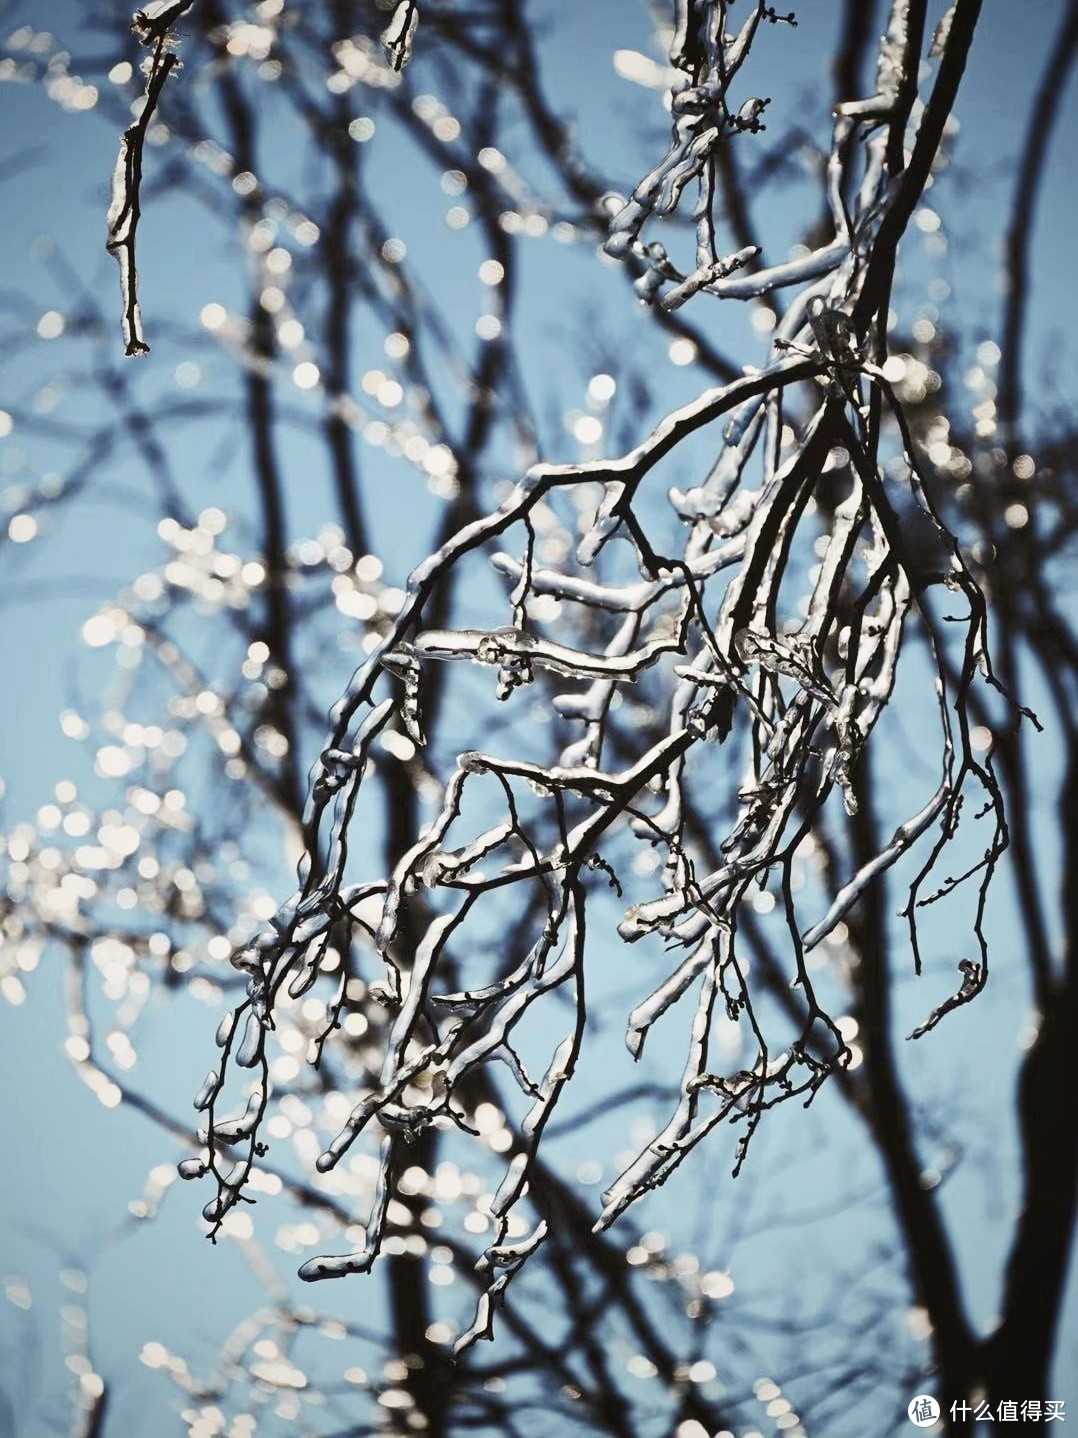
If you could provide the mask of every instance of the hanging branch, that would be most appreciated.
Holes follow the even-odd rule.
[[[696,988],[696,1010],[674,1113],[605,1194],[599,1230],[663,1182],[720,1123],[741,1124],[735,1173],[765,1112],[794,1098],[807,1105],[852,1054],[811,976],[807,957],[895,864],[932,833],[931,853],[913,882],[907,911],[916,959],[918,892],[958,827],[968,792],[979,789],[990,831],[983,861],[946,889],[979,874],[975,927],[981,961],[963,968],[963,986],[917,1033],[974,996],[987,977],[983,898],[1008,836],[991,760],[975,756],[968,714],[977,679],[992,683],[983,595],[929,497],[909,428],[884,370],[886,335],[876,324],[901,234],[924,185],[972,33],[970,6],[958,6],[907,169],[902,141],[916,96],[923,8],[897,0],[881,52],[877,94],[837,107],[827,184],[834,235],[804,258],[740,275],[752,255],[718,255],[712,155],[730,136],[756,133],[765,101],[728,98],[761,23],[784,19],[762,4],[731,34],[725,0],[686,0],[679,8],[672,149],[611,216],[608,252],[648,262],[641,296],[668,305],[792,292],[765,365],[682,406],[619,459],[532,467],[498,509],[470,520],[412,572],[404,604],[333,710],[333,731],[312,776],[300,888],[232,964],[247,976],[247,996],[219,1034],[223,1059],[200,1098],[209,1115],[204,1163],[219,1185],[205,1212],[215,1226],[243,1196],[266,1106],[264,1045],[279,994],[304,992],[333,924],[354,922],[360,902],[382,901],[373,946],[391,1019],[380,1075],[317,1161],[331,1171],[365,1134],[380,1132],[378,1193],[358,1251],[309,1260],[300,1275],[311,1281],[369,1269],[381,1246],[402,1149],[432,1125],[470,1134],[468,1087],[492,1061],[503,1064],[527,1108],[492,1208],[496,1233],[483,1261],[491,1280],[461,1345],[489,1335],[494,1303],[550,1230],[533,1182],[540,1140],[576,1066],[586,1033],[585,930],[589,879],[619,889],[610,844],[645,844],[660,853],[662,893],[628,906],[617,931],[626,943],[658,935],[674,959],[669,975],[629,1015],[625,1042],[638,1058],[652,1026]],[[362,811],[372,740],[395,718],[418,746],[423,676],[446,660],[495,669],[497,701],[559,677],[549,703],[573,735],[557,754],[527,752],[522,732],[514,754],[469,750],[455,760],[436,813],[386,877],[358,884],[347,879],[348,831]],[[909,626],[924,634],[932,661],[941,758],[936,787],[876,854],[854,860],[823,915],[811,920],[792,880],[813,832],[857,814],[857,777],[878,722],[892,697]],[[800,1030],[776,1039],[738,941],[740,920],[755,891],[771,884],[780,892],[790,955],[788,982],[801,992]],[[688,766],[725,742],[745,753],[748,768],[708,872],[699,872],[685,818],[696,781]],[[479,629],[428,624],[451,580],[483,553],[513,584],[508,625]],[[536,919],[532,944],[481,983],[460,987],[460,964],[475,951],[473,917],[500,902]],[[697,485],[668,495],[683,537],[674,555],[646,483],[659,462],[701,431],[714,436],[714,462]],[[598,485],[603,495],[564,569],[535,566],[534,529]],[[698,187],[696,269],[687,274],[643,234],[653,220],[673,213],[690,183]],[[539,1073],[518,1037],[531,1010],[556,991],[570,998],[571,1023]],[[895,507],[892,462],[880,455],[885,422],[904,459],[908,501],[932,538],[934,569],[929,577]],[[735,1074],[716,1071],[714,1026],[720,1016],[740,1027],[753,1055]],[[220,1122],[213,1115],[234,1065],[262,1073],[243,1115]],[[614,697],[632,688],[651,696],[652,720],[619,732]],[[633,554],[640,582],[609,584],[603,554],[615,539]],[[530,605],[537,596],[556,596],[571,615],[546,636]],[[938,588],[966,606],[943,625],[933,609]],[[525,561],[489,546],[519,534]],[[226,1172],[220,1156],[240,1144],[245,1152]],[[631,755],[620,768],[608,760],[616,742]],[[961,659],[951,664],[952,634],[961,635]],[[476,834],[470,815],[497,819]],[[825,509],[816,496],[845,492]]]
[[[141,213],[140,198],[146,135],[168,77],[180,64],[179,58],[170,47],[175,44],[171,29],[194,4],[196,0],[158,0],[135,13],[131,27],[141,43],[152,48],[142,105],[137,118],[123,133],[113,173],[110,204],[107,214],[108,233],[106,247],[120,265],[122,311],[121,322],[126,356],[148,355],[150,348],[144,334],[137,292],[136,236]]]

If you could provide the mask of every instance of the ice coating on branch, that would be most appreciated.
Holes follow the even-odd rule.
[[[875,876],[890,867],[908,850],[913,841],[926,831],[939,816],[948,801],[949,795],[946,786],[941,786],[921,810],[897,829],[890,842],[844,886],[839,891],[824,917],[803,935],[802,941],[806,951],[812,949],[827,936],[855,903]]]
[[[502,822],[480,835],[470,843],[455,851],[434,851],[426,855],[419,863],[416,871],[419,882],[427,888],[434,888],[445,881],[469,870],[488,854],[499,848],[515,830],[511,822]]]
[[[910,0],[892,0],[888,30],[881,42],[878,58],[877,73],[877,93],[889,106],[897,99],[904,75],[904,54],[908,38]]]
[[[531,1255],[544,1241],[549,1230],[546,1220],[542,1218],[531,1233],[517,1241],[500,1243],[490,1247],[477,1262],[476,1267],[481,1271],[491,1268],[517,1264]]]
[[[381,1083],[386,1089],[391,1089],[411,1038],[413,1029],[425,1002],[431,972],[448,934],[456,922],[454,913],[435,917],[430,923],[415,953],[409,977],[408,991],[394,1022],[387,1046],[381,1074]]]
[[[571,1035],[560,1043],[539,1086],[539,1092],[535,1102],[523,1119],[521,1129],[525,1138],[530,1139],[535,1136],[546,1117],[551,1099],[571,1076],[576,1048],[575,1040]]]
[[[534,1000],[538,991],[534,988],[521,987],[514,990],[507,990],[503,996],[504,1001],[495,1008],[492,1004],[493,1015],[487,1031],[460,1050],[446,1071],[445,1084],[451,1089],[472,1069],[501,1050],[511,1030],[521,1016]]]
[[[146,64],[147,81],[142,106],[135,120],[123,133],[113,171],[108,211],[106,248],[117,260],[120,270],[122,336],[127,356],[140,356],[150,353],[145,337],[137,293],[136,237],[139,222],[143,157],[146,135],[168,76],[180,64],[177,57],[169,48],[172,28],[197,0],[156,0],[135,13],[132,28],[142,44],[153,47],[153,54]]]
[[[706,285],[707,293],[722,298],[745,300],[762,296],[783,288],[807,284],[833,272],[849,254],[849,244],[845,238],[839,238],[829,244],[798,258],[734,278],[717,277]]]
[[[415,652],[422,657],[443,660],[467,660],[489,665],[503,665],[507,659],[527,660],[529,664],[566,676],[579,678],[602,676],[613,680],[632,681],[672,646],[667,638],[652,640],[631,653],[621,655],[609,653],[599,656],[525,633],[510,627],[494,630],[426,631],[416,637]]]
[[[727,254],[715,250],[720,145],[748,145],[766,115],[764,96],[730,88],[769,9],[755,6],[735,35],[727,32],[728,6],[679,3],[670,147],[613,215],[607,249],[626,258],[642,298],[656,300],[666,329],[693,335],[672,312],[717,300],[775,300],[772,349],[731,382],[697,392],[617,457],[532,467],[494,511],[478,511],[410,574],[405,601],[366,635],[371,648],[332,713],[332,730],[312,771],[299,889],[231,962],[247,981],[246,995],[220,1032],[223,1066],[265,1063],[265,1037],[283,994],[298,1000],[318,983],[328,945],[350,928],[362,987],[349,1003],[375,998],[377,1060],[316,1167],[327,1174],[365,1137],[381,1136],[376,1197],[357,1252],[312,1259],[301,1271],[307,1281],[366,1271],[375,1260],[407,1148],[433,1127],[484,1143],[492,1130],[476,1117],[488,1065],[503,1064],[512,1078],[497,1132],[512,1156],[490,1210],[495,1232],[479,1267],[489,1277],[461,1346],[488,1334],[508,1281],[547,1236],[537,1155],[586,1037],[583,930],[589,907],[606,927],[611,907],[631,883],[620,936],[662,940],[661,964],[628,1017],[626,1045],[639,1058],[652,1025],[679,1006],[695,1011],[673,1112],[607,1193],[599,1228],[662,1183],[718,1123],[741,1123],[738,1163],[763,1113],[792,1098],[807,1103],[849,1054],[804,961],[879,874],[933,829],[953,833],[964,793],[987,772],[970,749],[965,710],[972,672],[985,654],[976,590],[956,548],[950,577],[970,610],[953,628],[967,646],[957,658],[920,594],[882,432],[902,431],[902,411],[885,373],[885,327],[861,316],[881,233],[900,191],[883,121],[899,95],[886,65],[904,65],[905,39],[894,30],[878,96],[839,107],[821,207],[833,228],[808,252],[773,266],[739,236]],[[930,638],[944,756],[935,794],[880,853],[858,867],[841,843],[833,871],[821,878],[808,838],[842,825],[857,803],[862,757],[894,689],[904,625],[913,615]],[[366,762],[376,735],[421,743],[445,676],[438,664],[484,666],[463,677],[461,693],[516,699],[513,716],[542,716],[535,726],[491,723],[489,709],[461,707],[458,728],[404,765],[423,819],[394,839],[392,872],[361,883],[370,786],[387,768]],[[771,911],[782,935],[774,984],[790,1006],[779,1043],[759,997],[760,967],[744,959],[753,916]],[[215,1126],[212,1143],[256,1142],[263,1100]],[[670,252],[647,229],[692,196],[692,225],[665,226]],[[414,29],[415,7],[399,5],[392,22],[403,63]],[[482,628],[469,626],[496,589],[505,602]],[[214,1166],[220,1188],[215,1221],[238,1200]],[[694,255],[683,273],[675,262],[680,230]],[[457,602],[475,569],[486,589]],[[341,1042],[328,1001],[325,1044]],[[512,588],[489,583],[487,559]],[[975,992],[968,973],[954,1003]]]
[[[666,1125],[604,1195],[604,1208],[595,1225],[596,1232],[605,1229],[643,1192],[653,1185],[681,1144],[686,1141],[698,1110],[698,1091],[706,1060],[712,1008],[722,962],[728,952],[729,938],[724,932],[713,935],[709,954],[710,964],[704,966],[703,978],[681,1083],[681,1098],[672,1116]]]
[[[374,1255],[362,1252],[338,1256],[320,1256],[307,1261],[298,1269],[298,1276],[304,1281],[309,1282],[344,1277],[348,1275],[368,1272],[373,1263]]]
[[[680,71],[669,98],[674,130],[666,156],[636,185],[629,199],[613,207],[604,248],[615,259],[632,257],[644,263],[644,271],[634,284],[645,304],[657,299],[666,311],[675,311],[703,290],[716,291],[737,271],[755,262],[759,247],[750,244],[722,257],[716,251],[711,209],[715,189],[714,158],[720,148],[738,135],[754,135],[765,128],[762,118],[770,99],[756,95],[731,103],[730,90],[747,57],[761,21],[797,23],[793,15],[781,16],[771,7],[755,6],[735,34],[726,30],[727,6],[695,10],[688,4],[678,6],[678,23],[670,62]],[[676,269],[660,241],[644,242],[643,231],[652,219],[667,217],[678,207],[689,184],[698,187],[696,271],[685,277]],[[662,295],[665,283],[673,282],[674,288]]]
[[[945,52],[955,16],[956,4],[953,3],[944,13],[937,25],[929,49],[929,57],[933,59],[940,59]]]
[[[418,0],[399,0],[389,23],[382,35],[383,48],[393,70],[400,73],[411,59],[414,41],[419,22],[419,9]]]
[[[512,1159],[507,1167],[500,1184],[490,1204],[491,1214],[497,1218],[503,1218],[509,1209],[520,1197],[524,1179],[528,1164],[528,1154],[518,1153]]]
[[[929,1018],[919,1025],[907,1036],[909,1040],[919,1039],[932,1030],[948,1013],[972,1000],[984,987],[987,980],[987,967],[968,959],[962,959],[957,967],[963,978],[958,991],[934,1009]]]
[[[709,944],[701,943],[655,991],[646,1001],[634,1008],[629,1017],[625,1040],[628,1048],[634,1059],[640,1059],[648,1032],[652,1024],[678,1000],[712,957]]]
[[[134,241],[138,215],[137,202],[133,201],[133,177],[135,137],[128,131],[122,137],[112,176],[110,202],[106,217],[108,232],[107,247],[119,263],[121,301],[122,331],[126,355],[133,356],[149,354],[149,346],[146,342],[137,294],[137,272],[135,264]]]
[[[256,1088],[249,1100],[244,1114],[217,1121],[213,1126],[212,1135],[200,1132],[199,1136],[200,1142],[206,1142],[211,1138],[216,1143],[228,1145],[238,1142],[252,1133],[260,1117],[264,1101],[264,1096],[260,1088]]]
[[[495,1285],[480,1294],[476,1306],[476,1313],[472,1324],[460,1334],[454,1345],[454,1354],[459,1355],[468,1350],[478,1339],[491,1337],[493,1330],[493,1316],[496,1297]],[[504,1288],[504,1275],[499,1280],[499,1284]]]
[[[366,713],[358,728],[351,746],[347,748],[332,746],[324,750],[312,771],[310,794],[305,812],[305,819],[309,822],[318,808],[326,804],[343,790],[361,782],[369,756],[372,743],[392,717],[394,710],[393,700],[386,699]],[[276,918],[278,928],[285,927],[289,918],[282,909]]]
[[[661,307],[669,313],[677,310],[695,295],[705,289],[712,290],[716,285],[754,261],[760,253],[759,246],[748,246],[717,260],[713,260],[696,271],[661,297]]]
[[[387,1135],[380,1146],[378,1175],[371,1216],[366,1226],[364,1245],[359,1251],[338,1257],[322,1256],[306,1261],[298,1271],[298,1277],[308,1282],[342,1277],[352,1273],[368,1272],[378,1254],[385,1228],[390,1198],[389,1174],[395,1151],[395,1139]]]
[[[163,36],[192,8],[196,0],[151,0],[149,4],[145,5],[136,11],[133,20],[133,28],[144,43]]]
[[[288,993],[291,999],[299,999],[313,987],[319,975],[319,970],[316,953],[311,951],[304,962],[299,966],[288,986]]]
[[[613,483],[606,486],[605,494],[592,522],[577,548],[577,562],[584,567],[592,565],[608,541],[616,532],[621,522],[619,508],[624,499],[625,487],[622,483]]]

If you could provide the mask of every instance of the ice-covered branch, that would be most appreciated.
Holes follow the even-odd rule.
[[[670,971],[629,1013],[626,1043],[638,1059],[650,1030],[695,991],[691,1035],[675,1110],[606,1196],[600,1229],[668,1177],[720,1123],[741,1124],[737,1169],[765,1112],[795,1097],[806,1103],[852,1055],[805,959],[921,839],[932,846],[918,884],[956,831],[967,791],[980,790],[995,828],[982,878],[987,881],[1006,836],[991,766],[974,755],[966,716],[972,690],[987,667],[983,601],[921,478],[917,453],[864,306],[866,275],[875,284],[914,179],[891,163],[916,94],[918,58],[896,5],[874,98],[840,106],[823,183],[835,234],[798,259],[749,272],[756,250],[715,251],[714,147],[763,128],[764,100],[733,104],[728,95],[771,8],[758,3],[734,33],[725,2],[680,6],[671,149],[610,219],[607,252],[645,262],[645,299],[673,283],[660,303],[670,310],[704,297],[784,301],[767,363],[678,407],[618,457],[531,467],[495,508],[475,510],[419,565],[332,713],[332,731],[312,774],[299,889],[234,961],[249,981],[208,1090],[210,1150],[256,1142],[264,1098],[236,1120],[213,1117],[233,1069],[260,1065],[279,994],[305,991],[332,929],[365,954],[389,1013],[380,1070],[317,1161],[324,1173],[377,1137],[379,1181],[361,1247],[349,1256],[311,1260],[302,1276],[319,1279],[367,1269],[379,1250],[405,1147],[437,1129],[472,1135],[473,1094],[495,1064],[506,1082],[505,1111],[521,1104],[503,1181],[490,1208],[496,1234],[485,1255],[489,1284],[464,1343],[489,1334],[494,1303],[550,1230],[530,1181],[543,1133],[569,1082],[586,1037],[585,920],[622,901],[621,939],[666,942]],[[804,884],[817,835],[856,816],[859,772],[896,686],[910,626],[927,636],[941,756],[938,782],[879,852]],[[351,876],[349,833],[365,821],[378,742],[405,752],[425,766],[427,813],[400,844],[387,877]],[[800,992],[800,1026],[777,1037],[768,997],[742,956],[742,919],[763,892],[781,923],[790,984]],[[695,183],[696,258],[682,269],[641,235],[651,221],[674,212]],[[466,748],[449,753],[426,737],[427,690],[460,684]],[[461,619],[448,596],[487,565],[511,587],[495,620]],[[568,995],[569,1031],[555,1045],[535,1042],[531,1016]],[[901,506],[933,536],[943,567],[929,574],[913,548]],[[719,1022],[735,1027],[749,1059],[733,1073],[716,1052]],[[224,1176],[213,1157],[219,1216],[242,1197],[244,1163]],[[705,864],[685,816],[699,812],[701,792],[714,833]],[[490,928],[507,898],[518,917],[511,946],[490,945]],[[934,611],[935,585],[968,606],[945,628]],[[680,472],[664,503],[651,477],[673,455]],[[406,48],[416,11],[402,4],[393,18]],[[896,496],[895,444],[904,457],[902,499]],[[494,728],[487,709],[500,703],[510,721]],[[929,1022],[973,994],[972,981]]]
[[[167,79],[180,62],[173,49],[172,29],[194,5],[197,0],[156,0],[135,13],[132,27],[140,42],[153,50],[145,65],[146,84],[135,121],[123,132],[112,179],[110,203],[107,214],[108,235],[106,246],[120,266],[122,329],[126,356],[137,356],[149,353],[139,308],[136,240],[141,211],[141,191],[146,137]]]

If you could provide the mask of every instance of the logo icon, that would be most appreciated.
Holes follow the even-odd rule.
[[[934,1425],[940,1417],[941,1412],[939,1404],[931,1395],[917,1395],[908,1406],[908,1415],[911,1422],[917,1427],[929,1427]]]

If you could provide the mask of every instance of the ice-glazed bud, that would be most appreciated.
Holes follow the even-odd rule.
[[[263,1032],[262,1025],[256,1013],[252,1011],[247,1016],[244,1032],[236,1056],[237,1063],[242,1067],[251,1068],[258,1062],[262,1052]]]
[[[194,1100],[195,1111],[203,1111],[208,1107],[219,1082],[219,1076],[216,1070],[211,1069],[208,1073]]]
[[[212,1223],[217,1221],[223,1214],[225,1210],[225,1205],[223,1200],[219,1195],[210,1200],[204,1207],[202,1211],[202,1215],[205,1220]]]
[[[193,1180],[201,1177],[208,1171],[206,1166],[200,1159],[191,1157],[183,1160],[177,1165],[177,1171],[180,1178],[184,1180]]]
[[[303,996],[313,985],[318,975],[318,968],[316,963],[307,963],[300,968],[289,984],[288,993],[291,998],[297,999]]]
[[[452,872],[453,866],[447,855],[441,851],[434,851],[423,858],[418,868],[417,877],[420,884],[425,888],[434,888],[440,883],[447,873]]]
[[[374,1256],[363,1253],[341,1256],[322,1256],[311,1259],[302,1265],[298,1271],[298,1277],[304,1281],[309,1282],[342,1277],[352,1273],[366,1272],[371,1266]]]
[[[404,671],[405,692],[401,710],[401,716],[407,733],[416,745],[421,747],[425,745],[425,737],[422,726],[421,711],[421,671],[417,662],[413,661]]]
[[[675,115],[702,113],[713,100],[706,88],[693,86],[671,96],[671,113]]]
[[[258,1123],[262,1100],[262,1091],[259,1087],[252,1093],[245,1113],[241,1116],[222,1120],[215,1124],[211,1136],[213,1141],[220,1144],[231,1145],[250,1135]]]
[[[235,1013],[229,1012],[223,1016],[216,1031],[216,1046],[223,1048],[228,1042],[232,1033],[235,1021]]]
[[[765,128],[760,121],[760,117],[769,102],[766,98],[753,97],[746,101],[738,112],[737,121],[738,128],[754,131]]]

